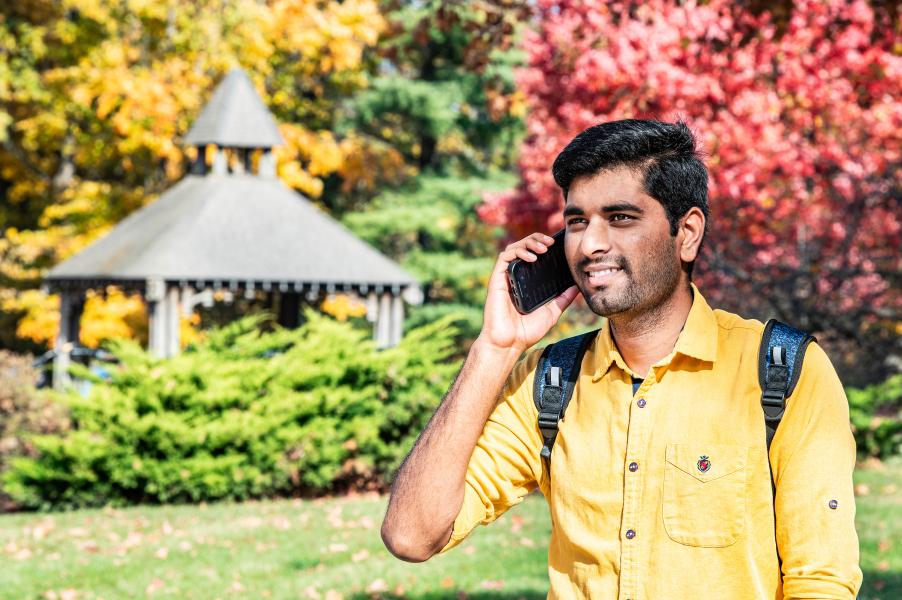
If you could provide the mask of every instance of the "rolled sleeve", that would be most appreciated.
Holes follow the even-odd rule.
[[[863,580],[859,565],[859,545],[854,523],[855,505],[852,476],[855,463],[855,442],[850,427],[848,403],[842,386],[827,356],[817,344],[811,344],[807,350],[801,375],[795,391],[787,403],[787,408],[770,450],[776,488],[775,497],[776,539],[782,563],[784,599],[819,598],[853,599]]]
[[[509,377],[496,407],[486,423],[468,463],[464,499],[454,523],[451,538],[440,552],[444,552],[458,545],[477,525],[491,523],[538,486],[542,473],[542,460],[539,453],[542,443],[536,420],[537,415],[532,398],[533,371],[540,355],[540,350],[534,350],[519,361]]]

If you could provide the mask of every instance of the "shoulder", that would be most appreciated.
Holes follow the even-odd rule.
[[[717,324],[718,346],[732,353],[737,353],[743,356],[750,355],[757,357],[761,339],[765,327],[762,322],[755,319],[748,319],[736,314],[717,308],[714,313]]]

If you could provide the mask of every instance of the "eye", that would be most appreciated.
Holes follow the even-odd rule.
[[[572,217],[566,221],[566,225],[569,227],[570,226],[587,222],[585,218],[581,217]]]
[[[610,216],[610,220],[616,222],[627,222],[635,219],[633,216],[621,213],[616,213]]]

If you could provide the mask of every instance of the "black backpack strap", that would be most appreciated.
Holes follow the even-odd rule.
[[[599,330],[595,330],[581,335],[565,339],[545,347],[536,368],[534,378],[534,402],[538,411],[538,425],[544,441],[540,456],[549,460],[558,430],[558,421],[563,418],[573,392],[583,357]]]
[[[767,449],[769,450],[773,438],[785,411],[786,401],[792,394],[800,375],[804,356],[809,343],[816,341],[814,337],[772,318],[766,324],[760,344],[758,365],[759,381],[762,392],[762,406],[765,416]]]

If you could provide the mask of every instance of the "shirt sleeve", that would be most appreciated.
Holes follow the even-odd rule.
[[[533,373],[542,350],[533,350],[525,355],[513,369],[499,398],[498,403],[486,423],[468,463],[464,499],[459,513],[455,520],[450,540],[440,552],[444,552],[457,545],[478,525],[491,523],[511,507],[522,501],[523,497],[537,487],[542,476],[542,460],[540,454],[542,440],[537,423],[537,414],[532,397]]]
[[[859,548],[855,525],[855,502],[852,477],[856,454],[855,441],[851,431],[848,403],[841,383],[824,351],[813,342],[808,347],[797,387],[787,403],[787,407],[770,449],[770,459],[774,469],[776,538],[782,565],[784,600],[808,598],[854,599],[861,585],[862,575],[859,565]]]

